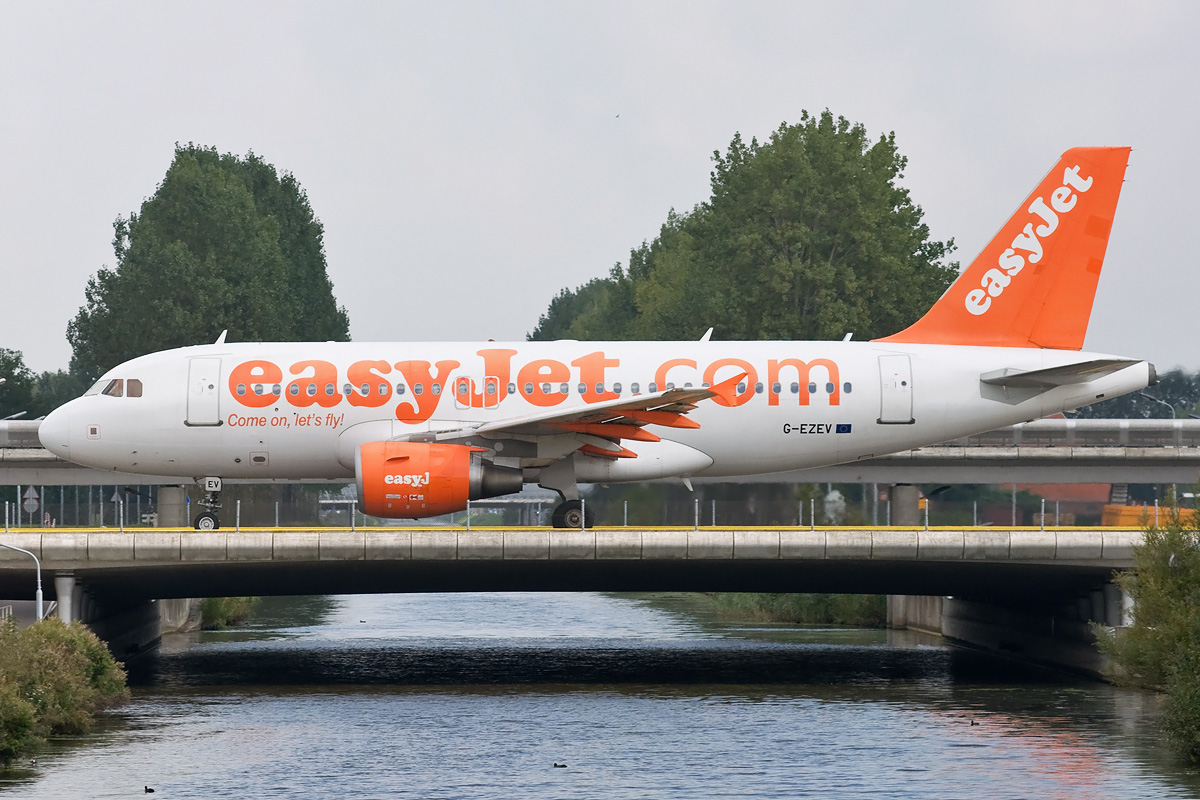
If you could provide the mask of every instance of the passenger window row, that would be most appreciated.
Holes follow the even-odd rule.
[[[268,387],[263,384],[253,384],[248,388],[256,395],[262,395],[267,391],[279,397],[283,391],[279,383]],[[356,393],[367,396],[374,387],[366,382],[356,388],[347,382],[342,388],[342,393],[347,396]],[[121,379],[114,379],[103,390],[104,394],[121,396]],[[142,386],[139,380],[129,380],[128,385],[128,396],[141,396]],[[387,383],[379,383],[375,388],[379,396],[387,397],[393,388]],[[563,382],[556,387],[558,393],[565,395],[570,393],[571,387],[569,383]],[[290,396],[300,395],[300,383],[291,383],[287,389]],[[304,391],[309,396],[316,396],[318,392],[317,384],[309,383]],[[535,384],[527,381],[522,388],[524,395],[533,395]],[[335,384],[327,383],[324,388],[324,395],[331,396],[337,393]],[[547,382],[539,384],[542,394],[551,394],[553,384]],[[421,395],[424,391],[424,383],[415,383],[412,387],[413,395]],[[442,384],[435,382],[430,385],[431,394],[438,395],[442,392]],[[620,395],[623,391],[622,383],[616,382],[611,385],[611,392]],[[824,386],[825,394],[832,394],[836,391],[835,383],[827,382]],[[496,393],[496,385],[490,382],[485,385],[485,392],[490,396]],[[458,384],[457,390],[460,395],[468,394],[468,387],[465,381]],[[406,393],[405,383],[395,384],[395,393],[402,396]],[[816,394],[819,386],[814,382],[807,385],[807,394]],[[587,394],[588,384],[578,383],[576,387],[578,394]],[[596,383],[594,387],[596,395],[605,393],[605,383]],[[793,381],[789,386],[791,394],[799,394],[800,384]],[[640,394],[640,384],[634,381],[629,387],[632,394]],[[649,382],[647,391],[652,394],[659,391],[657,382]],[[246,395],[247,384],[238,384],[235,391],[239,395]],[[754,393],[759,394],[764,393],[764,384],[758,381],[754,386]],[[772,392],[779,395],[782,391],[782,384],[776,381],[772,386]],[[847,394],[852,392],[852,382],[845,382],[841,390]],[[517,385],[511,382],[507,386],[508,394],[517,394]],[[740,383],[737,388],[737,394],[747,393],[747,383]],[[664,384],[664,390],[671,390],[677,387],[672,381]],[[710,388],[710,383],[701,383],[702,388]],[[689,382],[682,388],[692,388],[693,384]]]

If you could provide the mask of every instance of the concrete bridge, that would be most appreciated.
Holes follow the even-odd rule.
[[[175,530],[30,530],[0,535],[0,543],[22,547],[41,558],[49,597],[58,599],[60,614],[108,631],[108,639],[134,638],[117,652],[133,653],[156,637],[157,604],[171,598],[260,595],[475,591],[680,591],[845,592],[889,595],[890,624],[934,631],[965,642],[1095,673],[1102,668],[1087,624],[1123,625],[1129,609],[1111,580],[1114,571],[1132,566],[1132,550],[1142,532],[1128,529],[910,528],[601,528],[577,531],[545,528],[428,528]],[[0,597],[32,597],[35,588],[32,559],[0,548]]]
[[[0,542],[35,552],[48,574],[70,574],[92,597],[134,600],[186,597],[296,594],[473,591],[741,591],[956,595],[998,600],[1019,596],[1042,598],[1098,588],[1108,582],[1114,570],[1131,566],[1131,546],[1140,539],[1140,531],[1115,529],[879,528],[604,528],[600,529],[478,528],[249,529],[208,531],[148,529],[120,532],[113,530],[31,530],[0,535]],[[32,559],[0,549],[0,597],[33,595]]]

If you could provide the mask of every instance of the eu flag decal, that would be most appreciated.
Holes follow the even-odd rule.
[[[846,423],[844,424],[836,424],[835,433],[840,434],[846,434],[851,433],[851,424]]]

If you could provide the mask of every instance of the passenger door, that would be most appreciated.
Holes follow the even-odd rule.
[[[881,355],[879,361],[881,388],[881,408],[878,422],[882,424],[910,424],[914,422],[913,413],[913,393],[911,364],[909,355]]]
[[[221,424],[219,405],[220,367],[221,359],[212,357],[194,357],[189,360],[189,368],[186,424],[190,426],[216,426]]]

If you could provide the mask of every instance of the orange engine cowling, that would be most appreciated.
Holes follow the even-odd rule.
[[[387,518],[417,518],[441,515],[464,509],[467,501],[517,492],[523,487],[522,474],[519,469],[500,467],[483,460],[484,449],[461,445],[380,441],[361,444],[356,455],[356,475],[360,509],[369,515]]]

